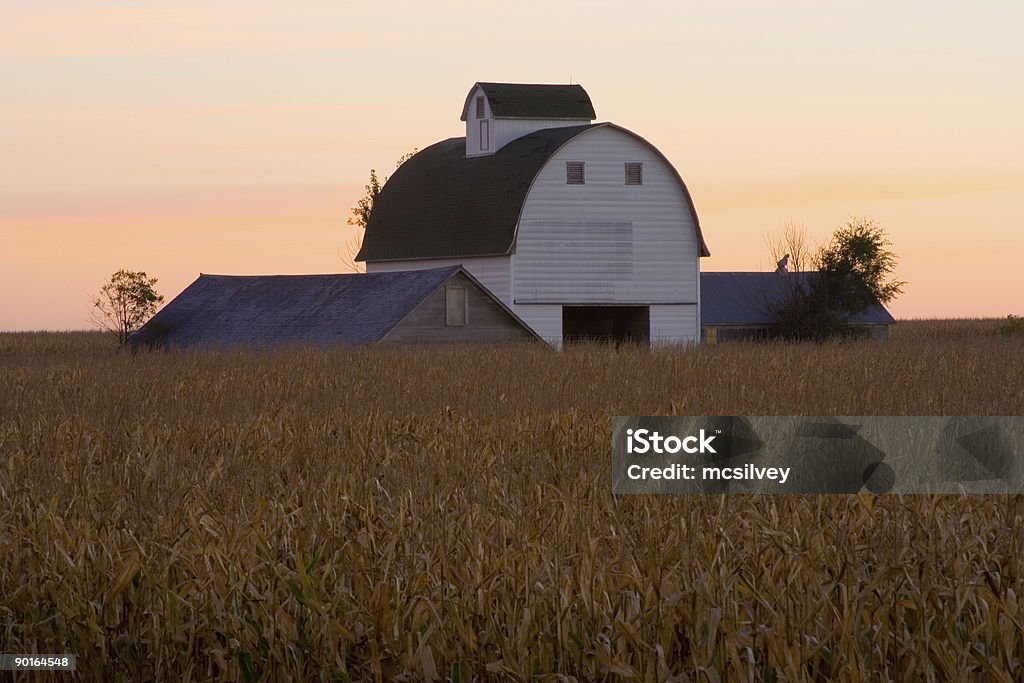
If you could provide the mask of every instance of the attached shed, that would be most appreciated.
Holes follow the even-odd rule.
[[[808,273],[740,272],[702,272],[700,276],[701,296],[701,338],[706,343],[733,340],[769,339],[778,335],[778,329],[771,310],[786,300],[792,286],[805,283]],[[865,329],[872,338],[885,339],[888,334],[888,327],[896,321],[879,302],[863,313],[850,319],[848,324]]]
[[[219,347],[309,344],[320,346],[378,343],[395,344],[425,342],[507,342],[539,339],[535,333],[460,265],[433,269],[366,274],[244,276],[202,275],[167,305],[131,337],[131,344],[170,347]]]

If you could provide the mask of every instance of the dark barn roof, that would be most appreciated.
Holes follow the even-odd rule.
[[[168,346],[234,346],[306,343],[321,345],[369,343],[380,340],[421,302],[457,272],[465,272],[459,265],[444,268],[367,274],[243,276],[202,275],[153,317],[131,340],[134,345],[156,343]]]
[[[799,282],[805,282],[807,273],[790,273],[783,275],[772,272],[701,272],[700,277],[701,325],[770,325],[774,323],[770,310],[773,304],[784,301],[788,291],[789,282],[786,278],[799,278]],[[896,321],[880,303],[848,321],[855,324],[891,324]]]
[[[376,199],[357,261],[371,261],[504,255],[512,250],[520,214],[533,180],[544,165],[559,148],[585,131],[602,126],[614,128],[649,143],[630,131],[609,123],[543,129],[513,140],[492,155],[465,157],[465,138],[451,138],[427,147],[402,164],[389,179]],[[709,255],[688,190],[676,171],[676,176],[690,205],[702,256]],[[652,149],[675,171],[670,162],[651,144]]]
[[[525,84],[479,82],[471,88],[464,105],[461,120],[466,121],[470,99],[478,86],[482,88],[490,105],[492,115],[497,118],[585,119],[594,120],[596,116],[592,102],[586,91],[579,85]]]
[[[540,130],[512,141],[492,155],[465,157],[465,138],[451,138],[427,147],[402,164],[385,184],[375,202],[358,260],[374,261],[397,259],[459,257],[507,254],[511,248],[521,209],[534,178],[551,156],[564,144],[592,126],[573,126]]]

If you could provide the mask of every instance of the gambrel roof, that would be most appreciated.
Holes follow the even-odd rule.
[[[460,265],[440,268],[364,274],[288,275],[251,276],[202,275],[154,316],[130,339],[133,345],[158,345],[170,347],[201,346],[268,346],[294,343],[322,345],[371,343],[381,340],[423,301],[457,273],[461,273],[525,329],[530,329]]]
[[[493,154],[466,157],[464,137],[448,139],[425,148],[400,166],[384,186],[376,199],[357,261],[376,261],[506,255],[513,249],[517,224],[532,183],[544,165],[561,147],[580,134],[598,127],[611,127],[643,141],[673,170],[690,208],[702,256],[708,256],[709,252],[702,236],[698,218],[685,183],[669,162],[655,147],[630,131],[610,123],[541,129],[513,140]]]
[[[564,85],[479,82],[473,86],[467,96],[462,113],[461,120],[466,121],[471,98],[478,87],[482,88],[486,96],[494,118],[576,119],[592,120],[596,118],[595,110],[588,94],[580,85]]]
[[[771,309],[785,301],[792,285],[804,285],[807,281],[809,272],[782,273],[763,272],[702,272],[700,276],[701,324],[720,326],[732,325],[747,326],[771,325],[776,322]],[[848,321],[854,324],[894,324],[896,319],[879,303]]]

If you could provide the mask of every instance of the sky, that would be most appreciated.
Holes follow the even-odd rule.
[[[909,284],[890,308],[897,318],[1024,315],[1024,40],[1024,4],[1000,0],[977,4],[942,0],[874,2],[751,1],[423,2],[364,3],[338,0],[123,2],[103,0],[0,0],[0,330],[89,329],[90,301],[115,270],[146,270],[169,301],[200,274],[345,273],[344,250],[354,231],[346,222],[372,168],[388,174],[401,154],[465,132],[459,114],[466,94],[476,81],[580,83],[589,91],[600,121],[612,121],[640,134],[664,152],[686,180],[713,256],[702,260],[702,270],[754,270],[774,267],[765,239],[788,222],[801,223],[816,242],[853,217],[873,218],[887,230],[900,260],[896,275]]]

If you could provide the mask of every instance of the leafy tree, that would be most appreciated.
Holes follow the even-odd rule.
[[[898,260],[884,229],[874,221],[865,218],[852,220],[835,231],[829,243],[818,249],[813,258],[813,270],[803,275],[782,274],[790,279],[789,296],[775,307],[774,313],[783,336],[800,339],[823,339],[854,334],[856,330],[847,323],[877,303],[888,303],[901,293],[906,283],[892,278]]]
[[[884,304],[891,301],[902,292],[905,282],[890,279],[898,261],[896,254],[887,248],[892,245],[884,230],[875,222],[866,218],[852,221],[836,230],[830,243],[820,251],[817,257],[818,273],[818,288],[828,295],[833,308],[851,315],[856,315],[868,309],[877,302]]]
[[[355,257],[361,248],[363,237],[370,220],[375,202],[383,186],[388,180],[390,176],[385,176],[383,180],[379,179],[375,169],[371,169],[368,183],[365,187],[365,195],[358,200],[356,206],[351,209],[351,215],[347,221],[348,225],[354,226],[358,229],[357,233],[346,242],[345,253],[341,257],[346,266],[354,272],[359,272],[359,268],[355,261]],[[400,167],[403,163],[415,155],[419,149],[415,148],[410,152],[403,155],[396,161],[396,169]]]
[[[159,304],[165,300],[153,289],[158,279],[149,277],[145,272],[122,270],[113,273],[109,282],[102,287],[97,297],[93,300],[92,319],[97,326],[114,334],[120,345],[124,345],[132,333],[154,314]]]
[[[351,210],[352,214],[347,221],[348,225],[353,225],[365,231],[371,216],[374,204],[383,184],[378,179],[375,169],[371,169],[369,181],[365,188],[366,193]],[[388,179],[386,176],[384,182]]]

